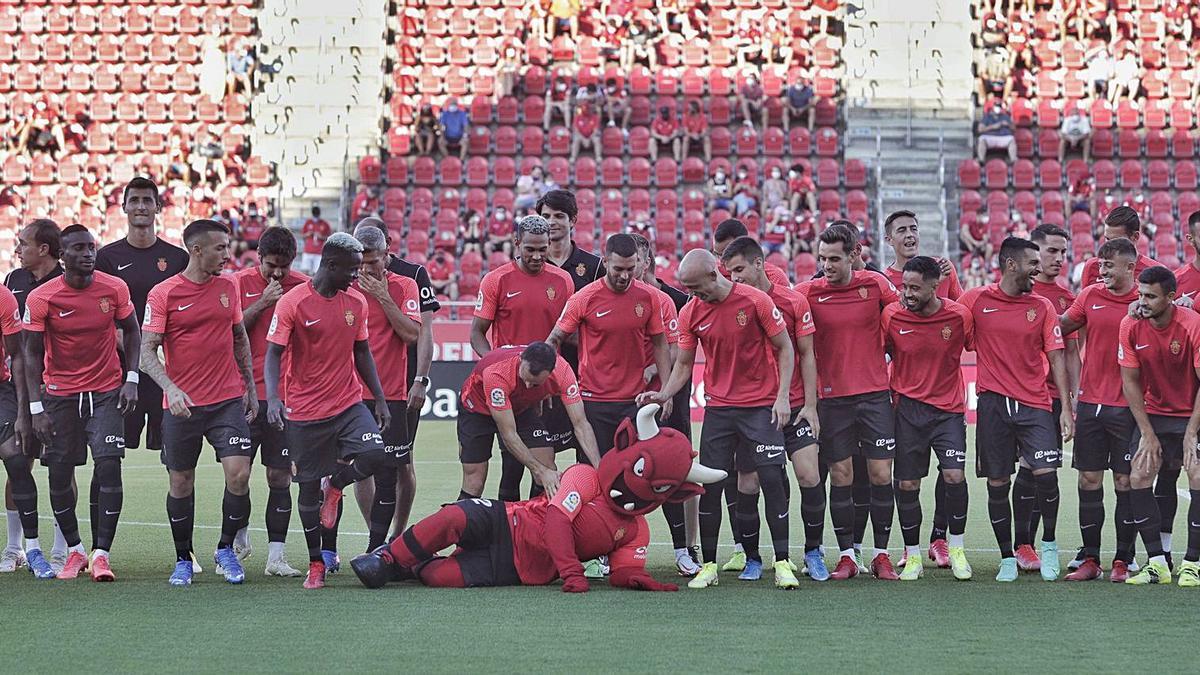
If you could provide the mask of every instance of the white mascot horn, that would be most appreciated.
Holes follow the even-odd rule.
[[[639,441],[647,441],[658,435],[659,430],[655,417],[661,407],[657,404],[650,404],[642,407],[638,412],[636,418],[637,435]]]
[[[702,484],[710,484],[725,480],[728,475],[726,471],[709,468],[694,460],[685,481],[691,483]]]

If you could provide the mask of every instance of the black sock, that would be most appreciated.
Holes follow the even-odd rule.
[[[92,481],[92,491],[97,497],[97,520],[92,523],[93,541],[93,548],[111,551],[123,503],[123,490],[121,470],[121,459],[116,457],[106,457],[95,462]]]
[[[20,514],[23,532],[26,539],[37,539],[39,530],[37,487],[31,472],[30,458],[19,452],[13,456],[3,460],[12,490],[13,500]]]
[[[529,499],[533,499],[545,493],[545,487],[536,482],[531,480],[531,483],[529,491]]]
[[[101,548],[108,550],[106,546],[98,546],[98,524],[101,519],[100,500],[99,493],[101,488],[94,469],[92,478],[89,489],[89,510],[92,538],[92,549]],[[119,462],[120,458],[113,458]],[[118,481],[120,480],[118,470]]]
[[[1100,551],[1102,538],[1101,533],[1105,517],[1104,499],[1103,488],[1085,489],[1081,487],[1078,491],[1079,507],[1079,520],[1083,546],[1083,554],[1099,561]]]
[[[922,517],[922,513],[919,490],[910,490],[900,489],[895,492],[895,498],[902,535],[905,546],[918,546],[920,539],[920,528]]]
[[[789,559],[790,530],[790,515],[785,494],[786,474],[771,467],[765,466],[758,469],[759,478],[775,560],[780,561]]]
[[[350,464],[342,465],[340,469],[331,476],[329,484],[342,491],[347,486],[372,476],[383,468],[390,461],[381,450],[358,454]]]
[[[819,484],[811,487],[800,487],[801,501],[800,510],[805,532],[805,552],[816,550],[822,545],[825,520],[826,502],[825,487]]]
[[[186,497],[176,498],[168,494],[166,500],[166,509],[169,520],[178,561],[190,561],[193,548],[192,540],[194,516],[194,493]]]
[[[265,523],[269,542],[285,542],[292,511],[292,501],[290,488],[269,488],[268,498],[266,506]]]
[[[700,496],[699,507],[699,519],[702,559],[704,563],[716,562],[716,554],[722,519],[722,491],[717,489],[708,489]]]
[[[76,513],[76,495],[72,486],[73,466],[52,463],[49,467],[49,496],[54,516],[68,546],[73,547],[81,544]]]
[[[222,506],[222,522],[221,533],[217,547],[218,549],[231,547],[234,539],[239,531],[248,525],[251,507],[249,492],[242,495],[235,495],[226,488],[223,495]]]
[[[882,484],[871,484],[870,489],[870,510],[875,548],[879,551],[886,551],[889,543],[895,508],[895,502],[893,485],[889,482]]]
[[[502,469],[498,492],[498,500],[512,502],[520,501],[520,487],[525,471],[525,466],[508,452],[501,452]]]
[[[1190,495],[1191,499],[1189,504],[1188,517],[1188,534],[1187,547],[1184,560],[1192,562],[1200,562],[1200,490],[1190,489]]]
[[[479,498],[479,495],[475,495],[467,492],[464,490],[460,490],[458,497],[458,501],[464,500],[475,499]],[[504,501],[504,497],[499,497],[500,500]]]
[[[1002,558],[1008,558],[1013,556],[1013,542],[1012,537],[1013,511],[1009,499],[1010,484],[1006,483],[999,486],[988,485],[988,513]]]
[[[969,497],[967,483],[963,481],[958,483],[946,483],[945,488],[946,510],[948,518],[948,534],[961,535],[965,532],[965,525],[967,517]]]
[[[1130,490],[1130,514],[1146,548],[1147,556],[1152,557],[1164,555],[1161,537],[1159,508],[1152,489],[1148,487]]]
[[[331,528],[320,527],[319,533],[321,541],[320,546],[321,550],[338,551],[338,533],[341,519],[344,509],[345,499],[339,500],[337,516],[334,526]],[[318,498],[318,508],[321,501]]]
[[[724,483],[723,489],[726,509],[734,543],[739,544],[741,543],[739,526],[737,516],[737,501],[739,494],[737,488],[737,476],[736,472],[731,472]]]
[[[758,511],[759,493],[739,493],[736,505],[736,516],[738,523],[739,542],[742,546],[748,560],[756,560],[761,562],[761,557],[759,549],[759,531],[761,524]]]
[[[687,547],[685,520],[685,513],[683,503],[664,503],[662,506],[662,511],[668,527],[671,536],[673,548],[680,549]]]
[[[1011,500],[1013,539],[1015,546],[1032,545],[1035,529],[1032,525],[1033,517],[1033,511],[1037,504],[1037,493],[1036,482],[1031,469],[1020,467],[1012,483],[1011,494]]]
[[[318,562],[322,561],[321,551],[324,545],[322,529],[320,525],[320,511],[322,494],[319,480],[300,482],[297,500],[297,508],[304,532],[310,562]]]
[[[1121,560],[1127,563],[1134,561],[1133,551],[1137,534],[1137,529],[1133,522],[1131,511],[1129,491],[1116,491],[1116,505],[1114,515],[1116,546],[1116,552],[1115,559]]]
[[[1056,537],[1056,527],[1060,495],[1056,471],[1036,475],[1037,501],[1041,512],[1042,530],[1042,542],[1054,542]]]
[[[949,523],[948,518],[946,499],[946,484],[943,474],[938,470],[934,487],[934,497],[935,507],[930,534],[930,543],[936,540],[946,538]]]
[[[829,492],[829,511],[839,551],[844,551],[852,548],[854,528],[855,509],[852,486],[831,486]]]
[[[854,482],[852,486],[852,498],[854,510],[853,531],[853,544],[862,544],[865,540],[865,536],[868,520],[871,514],[871,486],[864,462],[861,470],[856,464]]]
[[[396,488],[398,477],[398,469],[394,466],[386,466],[377,471],[374,475],[375,497],[369,515],[368,531],[369,535],[367,551],[373,551],[385,542],[395,513],[397,496]]]
[[[1154,493],[1159,509],[1161,533],[1172,533],[1178,505],[1178,495],[1176,491],[1180,470],[1163,468],[1159,473],[1154,486]]]

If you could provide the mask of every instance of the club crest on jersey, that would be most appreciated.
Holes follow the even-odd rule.
[[[354,313],[350,310],[346,310],[344,314],[344,318],[348,326],[354,326],[355,317]]]
[[[1031,323],[1035,321],[1037,317],[1037,310],[1032,308],[1027,311],[1026,315],[1027,321]]]
[[[112,312],[112,305],[108,297],[104,297],[99,300],[99,308],[101,312],[106,314]]]
[[[747,325],[748,319],[746,312],[744,310],[740,310],[736,316],[736,320],[739,325],[743,327]]]
[[[1063,297],[1060,297],[1058,300],[1061,310],[1064,311],[1069,307],[1067,300]]]
[[[858,293],[861,299],[867,299],[869,295],[869,290],[865,287],[861,287],[858,289]]]
[[[157,259],[157,267],[160,272],[166,272],[168,265],[167,261],[165,257],[161,257]]]
[[[941,335],[944,341],[948,341],[951,339],[953,332],[949,325],[945,325],[941,331]]]
[[[1180,342],[1176,339],[1171,342],[1170,346],[1170,350],[1173,355],[1178,355],[1181,351],[1182,347]]]
[[[634,308],[634,312],[637,318],[641,318],[644,314],[645,309],[642,303],[638,302]]]
[[[224,308],[229,308],[229,298],[226,293],[222,292],[219,297],[219,301]]]
[[[546,294],[549,300],[553,301],[557,294],[553,287],[546,287]]]
[[[626,531],[626,527],[620,527],[615,530],[613,537],[614,537],[614,542],[620,542],[625,535]]]
[[[585,263],[579,263],[576,267],[575,272],[576,276],[583,277],[586,275],[587,269]]]

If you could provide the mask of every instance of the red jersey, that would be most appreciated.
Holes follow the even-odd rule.
[[[1147,414],[1177,417],[1190,417],[1198,386],[1195,369],[1200,363],[1200,316],[1188,309],[1175,307],[1171,321],[1164,329],[1156,329],[1149,320],[1126,317],[1121,321],[1117,356],[1120,367],[1139,369]]]
[[[1100,278],[1099,266],[1100,260],[1098,257],[1092,257],[1085,262],[1082,274],[1082,278],[1081,287],[1086,287],[1099,282]],[[1157,261],[1139,253],[1135,266],[1134,274],[1135,278],[1145,269],[1160,265]]]
[[[558,396],[567,405],[581,401],[577,380],[570,366],[561,356],[557,357],[556,364],[549,378],[537,387],[529,387],[519,378],[520,356],[525,346],[506,346],[493,350],[478,361],[462,387],[460,399],[465,408],[472,412],[489,415],[498,410],[511,410],[516,416],[545,399]]]
[[[267,399],[263,376],[268,330],[276,308],[274,306],[262,312],[253,324],[247,327],[252,357],[252,365],[257,395],[260,401]],[[257,267],[240,270],[233,277],[238,286],[241,307],[243,311],[258,301],[268,284]],[[308,277],[291,269],[281,282],[284,293],[308,281]],[[282,362],[281,369],[286,372],[287,364]]]
[[[511,345],[521,345],[544,340],[548,337],[574,289],[574,284],[569,273],[554,265],[545,264],[542,271],[535,275],[528,274],[514,261],[503,265],[485,275],[481,283],[474,316],[491,321],[491,344],[494,348]]]
[[[795,349],[796,358],[789,392],[790,406],[796,408],[805,405],[804,383],[799,363],[797,342],[798,338],[814,334],[815,326],[810,306],[805,296],[795,290],[779,285],[773,284],[767,293],[784,318],[786,327]]]
[[[765,274],[769,282],[773,285],[780,285],[789,288],[793,287],[786,271],[772,263],[764,261],[763,265]],[[730,274],[723,264],[718,264],[719,272],[729,280]]]
[[[119,278],[97,271],[93,275],[91,285],[84,289],[75,289],[66,284],[64,275],[57,276],[31,291],[27,297],[23,325],[24,330],[46,334],[43,380],[48,394],[64,396],[85,392],[106,392],[121,387],[122,369],[117,351],[115,320],[123,320],[134,312],[127,285]],[[12,316],[12,308],[5,302],[0,311],[5,316]],[[4,334],[12,334],[10,326],[4,325]]]
[[[645,390],[643,376],[645,365],[640,359],[631,359],[629,355],[644,353],[648,345],[653,352],[652,338],[665,332],[657,297],[651,287],[639,281],[633,281],[625,293],[617,293],[610,288],[606,279],[602,278],[587,285],[569,299],[556,325],[557,329],[568,335],[578,332],[581,396],[588,400],[609,402],[632,401]]]
[[[22,318],[17,301],[12,291],[6,287],[0,286],[0,324],[0,334],[5,336],[19,334],[22,330]],[[0,381],[9,381],[11,376],[8,359],[2,341],[0,341]]]
[[[599,117],[592,112],[587,114],[577,114],[574,122],[575,128],[579,135],[586,138],[591,136],[597,131],[599,124]]]
[[[1024,294],[1013,298],[1001,290],[998,283],[969,289],[960,299],[960,303],[970,311],[973,320],[978,369],[977,389],[981,392],[993,392],[1032,407],[1052,411],[1050,397],[1044,384],[1049,368],[1046,353],[1065,348],[1058,320],[1058,314],[1050,300],[1034,294]]]
[[[1174,271],[1177,283],[1176,298],[1189,297],[1194,301],[1200,301],[1200,297],[1196,295],[1200,288],[1200,270],[1196,270],[1195,261],[1180,267]]]
[[[356,282],[354,288],[362,294],[366,301],[369,344],[386,400],[399,401],[407,399],[408,346],[393,329],[380,302],[360,288]],[[384,278],[387,282],[389,295],[403,314],[412,321],[421,324],[419,287],[412,278],[385,271]],[[362,399],[373,400],[373,394],[363,382]]]
[[[601,487],[596,470],[587,464],[574,464],[561,475],[559,490],[551,500],[542,495],[532,500],[505,503],[513,546],[513,562],[523,585],[545,585],[559,577],[564,567],[579,566],[581,561],[607,554],[612,570],[634,567],[644,568],[650,531],[643,515],[629,516],[618,513],[602,503]],[[550,509],[559,509],[570,522],[571,532],[552,532],[545,517]],[[564,547],[568,542],[574,545],[574,551]]]
[[[1065,314],[1077,297],[1067,288],[1057,283],[1047,283],[1035,280],[1032,293],[1050,300],[1055,311],[1058,315]],[[1048,373],[1046,383],[1048,395],[1056,401],[1059,397],[1058,390],[1054,382],[1052,373]],[[1064,344],[1076,342],[1078,338],[1066,338]]]
[[[1079,400],[1085,403],[1124,407],[1129,406],[1122,392],[1122,378],[1119,365],[1115,357],[1118,347],[1121,322],[1128,315],[1128,306],[1139,298],[1136,286],[1123,296],[1116,296],[1101,283],[1083,289],[1066,313],[1070,320],[1084,324],[1087,329],[1086,348],[1081,368]]]
[[[937,297],[956,301],[964,292],[959,280],[955,266],[951,266],[949,275],[941,280],[935,292]],[[897,270],[892,266],[888,266],[883,271],[889,280],[897,289],[902,286],[903,278],[903,270]]]
[[[941,308],[931,316],[923,316],[908,310],[900,303],[893,303],[884,309],[882,320],[887,350],[892,357],[890,384],[893,392],[927,404],[945,412],[966,413],[965,392],[961,366],[962,351],[974,349],[974,322],[966,308],[955,301],[943,299]]]
[[[152,288],[148,296],[142,327],[144,331],[162,334],[166,373],[173,383],[189,396],[194,406],[204,406],[241,397],[246,390],[233,353],[233,327],[241,323],[243,318],[238,285],[228,276],[215,277],[203,284],[192,282],[181,274],[169,278]],[[164,408],[168,405],[164,394]]]
[[[655,293],[668,345],[677,345],[679,340],[679,326],[678,315],[674,302],[670,296],[657,287],[647,284]],[[643,361],[645,368],[655,364],[653,344],[646,344]],[[656,374],[646,386],[647,390],[653,391],[661,389],[663,380]]]
[[[834,398],[888,390],[888,379],[881,318],[884,307],[899,300],[896,290],[885,276],[871,271],[860,270],[852,272],[851,282],[843,286],[832,286],[825,277],[803,282],[796,287],[807,299],[813,311],[815,323],[821,327],[814,336],[814,347],[818,369],[820,398]]]
[[[367,301],[360,292],[352,288],[335,294],[332,298],[325,298],[316,291],[312,281],[292,289],[279,300],[267,334],[267,341],[284,347],[290,366],[280,376],[285,385],[281,395],[288,419],[303,421],[328,419],[361,402],[363,396],[354,361],[354,344],[369,339]]]
[[[320,254],[322,250],[324,241],[333,233],[330,224],[323,219],[316,219],[310,218],[304,222],[301,233],[304,243],[304,253],[313,254]]]
[[[778,393],[779,379],[774,350],[769,340],[787,329],[783,316],[766,293],[744,284],[734,284],[728,296],[718,303],[708,303],[693,297],[681,310],[679,320],[680,333],[679,348],[685,350],[695,350],[698,345],[703,347],[705,362],[703,379],[705,396],[708,406],[759,407],[772,405]]]

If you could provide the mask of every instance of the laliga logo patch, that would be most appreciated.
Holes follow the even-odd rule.
[[[581,503],[581,499],[580,494],[576,491],[571,491],[563,498],[563,507],[569,512],[575,512]]]
[[[268,335],[270,336],[275,334],[278,323],[278,315],[273,315],[271,322],[269,326]],[[149,317],[149,307],[147,307],[147,322]]]
[[[482,310],[484,302],[484,297],[483,292],[484,291],[480,290],[477,296],[475,307],[476,310]]]
[[[678,331],[678,323],[677,319],[671,319],[668,325],[668,331]]]
[[[151,322],[152,312],[151,306],[148,303],[145,308],[144,316],[142,326],[149,326]],[[29,321],[29,310],[27,305],[26,309],[25,322],[28,323]]]
[[[506,395],[503,389],[497,387],[490,391],[490,400],[493,407],[500,407],[505,405]]]
[[[31,322],[31,315],[29,307],[27,303],[24,315],[23,322],[27,324]],[[147,306],[146,322],[150,321],[149,320],[149,306]]]

